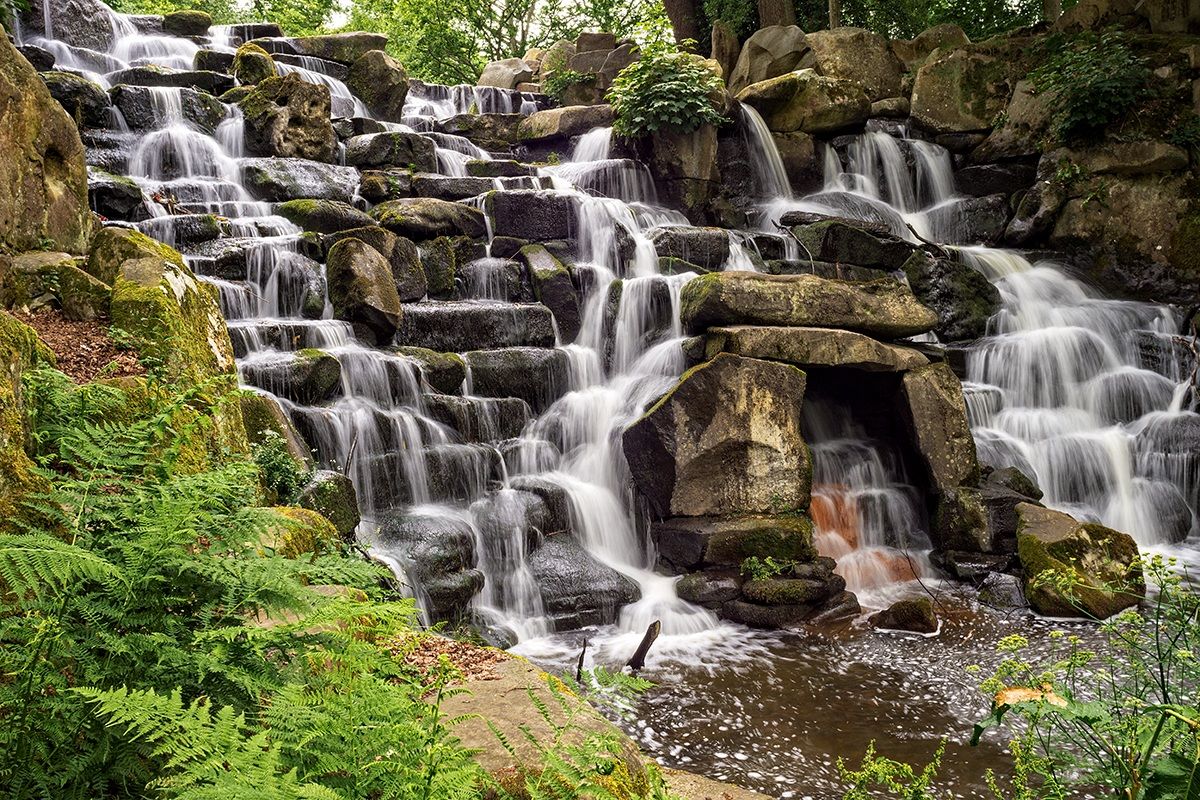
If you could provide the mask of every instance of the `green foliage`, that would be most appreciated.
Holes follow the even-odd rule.
[[[1200,113],[1189,111],[1180,117],[1167,133],[1167,140],[1174,145],[1186,148],[1200,147]]]
[[[388,51],[403,63],[410,76],[429,81],[448,84],[467,83],[474,84],[487,60],[479,41],[464,15],[464,3],[447,0],[354,0],[351,6],[347,27],[351,29],[374,30],[389,36]],[[467,0],[468,5],[476,0]]]
[[[929,762],[919,773],[910,765],[876,755],[874,742],[869,743],[859,768],[851,771],[840,757],[836,764],[841,779],[847,788],[842,800],[870,800],[883,796],[900,798],[904,800],[930,800],[938,796],[933,791],[932,786],[945,749],[944,739]]]
[[[1068,39],[1059,39],[1046,44],[1050,57],[1029,75],[1037,91],[1053,95],[1053,130],[1065,142],[1094,135],[1130,112],[1146,95],[1151,73],[1145,60],[1133,52],[1124,33],[1110,31],[1099,35],[1088,31]]]
[[[723,81],[701,58],[668,45],[654,44],[644,48],[639,60],[623,69],[614,80],[608,96],[615,113],[614,131],[623,136],[637,137],[664,131],[687,133],[705,124],[719,124],[726,121],[713,104],[713,97],[723,92]]]
[[[1186,574],[1181,575],[1175,562],[1156,555],[1143,565],[1148,580],[1159,586],[1159,596],[1146,612],[1130,609],[1101,624],[1104,643],[1094,651],[1084,647],[1079,637],[1056,634],[1057,650],[1032,659],[1023,656],[1029,642],[1016,635],[1000,643],[1006,657],[981,688],[994,698],[991,713],[976,726],[973,742],[1011,715],[1023,721],[1014,751],[1036,779],[1041,794],[1017,794],[1021,797],[1067,797],[1075,787],[1104,786],[1118,796],[1135,799],[1194,798],[1200,791],[1200,630],[1196,623],[1200,601]]]
[[[326,32],[332,13],[337,5],[337,0],[305,0],[296,3],[289,0],[252,0],[248,3],[241,3],[236,0],[111,0],[110,5],[117,11],[134,14],[163,14],[184,10],[199,10],[210,14],[215,24],[227,24],[255,21],[269,21],[277,23],[289,35],[310,35]]]
[[[799,563],[793,559],[777,559],[771,556],[760,558],[756,556],[752,556],[743,560],[741,567],[742,574],[749,576],[751,580],[764,580],[774,578],[792,570]]]
[[[710,26],[717,21],[721,21],[727,24],[732,31],[739,39],[744,38],[753,32],[757,27],[757,5],[747,0],[704,0],[703,5],[704,14]]]
[[[262,432],[261,441],[253,446],[253,458],[259,469],[264,487],[275,501],[283,505],[290,505],[311,478],[311,472],[289,452],[286,440],[276,431],[267,430]]]
[[[235,0],[110,0],[109,5],[116,11],[133,14],[163,14],[185,10],[198,10],[211,14],[214,24],[230,24],[246,20],[246,15]]]
[[[557,101],[561,101],[564,94],[570,87],[583,84],[594,83],[597,77],[593,74],[580,72],[568,69],[557,69],[547,78],[543,80],[541,86],[542,92],[553,98]]]

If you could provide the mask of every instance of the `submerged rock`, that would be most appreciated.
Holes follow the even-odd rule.
[[[887,608],[870,616],[867,621],[872,627],[885,629],[927,634],[935,633],[938,629],[939,623],[931,599],[926,596],[897,601]]]

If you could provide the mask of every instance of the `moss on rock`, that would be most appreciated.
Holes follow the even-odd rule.
[[[279,74],[273,59],[268,52],[258,45],[251,42],[240,46],[235,55],[231,72],[243,86],[253,86],[268,78],[275,77]]]
[[[24,402],[21,374],[34,366],[53,366],[54,356],[38,338],[34,330],[7,313],[0,310],[0,532],[14,532],[35,521],[37,517],[24,506],[23,501],[31,495],[48,490],[48,483],[34,471],[34,464],[29,455],[29,437],[27,413]]]
[[[270,509],[276,519],[267,528],[260,542],[263,546],[286,558],[295,558],[308,554],[318,554],[336,549],[340,540],[336,527],[321,514],[311,509],[287,506],[279,506]]]

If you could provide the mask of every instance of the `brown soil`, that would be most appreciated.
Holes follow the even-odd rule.
[[[493,667],[513,658],[501,650],[434,635],[417,634],[396,640],[389,649],[405,664],[413,667],[423,674],[429,673],[438,662],[440,656],[444,655],[462,674],[464,680],[494,680],[500,677]]]
[[[40,338],[56,355],[57,368],[79,384],[101,378],[136,376],[144,375],[145,371],[134,352],[118,349],[110,337],[107,324],[102,321],[69,321],[57,309],[43,308],[34,312],[14,311],[13,315],[34,329]]]

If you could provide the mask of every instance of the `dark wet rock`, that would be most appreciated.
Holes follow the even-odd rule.
[[[935,565],[957,580],[978,585],[990,574],[1010,569],[1015,559],[1009,554],[991,554],[950,550],[948,551],[935,551],[932,558]]]
[[[458,257],[453,237],[438,237],[423,244],[420,248],[421,261],[427,277],[429,296],[434,299],[444,300],[451,299],[456,296]]]
[[[923,252],[915,252],[902,266],[912,291],[922,304],[936,312],[938,316],[938,325],[934,330],[943,343],[978,339],[986,334],[988,320],[1000,309],[1000,293],[982,274],[960,261],[930,256]]]
[[[346,142],[345,159],[348,165],[365,169],[387,167],[404,167],[415,171],[432,173],[437,171],[436,146],[432,140],[419,134],[396,131],[385,132],[353,137]]]
[[[110,91],[112,100],[130,128],[139,131],[155,130],[162,127],[166,119],[151,89],[142,86],[116,85]],[[225,105],[210,94],[186,88],[179,90],[183,118],[210,134],[214,133],[227,112]]]
[[[23,44],[16,47],[21,54],[37,71],[42,72],[48,71],[54,68],[56,60],[55,56],[47,50],[39,46],[31,44]]]
[[[520,249],[518,257],[526,266],[537,300],[550,309],[555,318],[561,341],[566,344],[573,342],[578,335],[582,321],[582,314],[580,300],[568,269],[545,248],[539,245],[528,245]]]
[[[464,353],[464,358],[471,370],[473,393],[486,397],[516,397],[527,401],[535,412],[540,413],[567,391],[569,360],[565,352],[558,349],[527,347],[512,347],[500,349],[471,351]]]
[[[484,209],[493,222],[493,234],[535,241],[567,239],[577,235],[579,231],[575,201],[570,196],[554,193],[545,193],[532,190],[496,191],[488,196]]]
[[[150,87],[174,87],[195,89],[217,96],[235,87],[235,81],[232,76],[217,72],[187,70],[172,70],[151,66],[136,66],[121,70],[107,76],[110,83],[115,86],[121,84]]]
[[[870,616],[867,621],[872,627],[884,629],[926,634],[932,634],[938,630],[939,624],[932,601],[926,596],[898,601],[887,608]]]
[[[326,86],[306,83],[295,74],[263,79],[240,102],[244,118],[246,148],[251,153],[263,156],[296,157],[333,163],[336,152],[336,136],[330,122],[330,93]]]
[[[464,613],[471,599],[483,586],[483,575],[475,567],[474,535],[468,523],[455,519],[413,515],[388,518],[378,532],[379,547],[385,553],[396,556],[419,584],[419,588],[430,606],[427,610],[435,619],[445,620],[455,619]]]
[[[547,478],[535,475],[520,475],[512,478],[509,485],[513,488],[536,495],[542,500],[546,510],[545,529],[546,534],[570,531],[572,527],[572,502],[565,488],[561,485]]]
[[[460,266],[458,270],[458,277],[463,288],[463,295],[470,298],[484,298],[516,302],[533,300],[531,291],[524,279],[524,269],[519,262],[505,258],[493,257],[474,260]]]
[[[136,222],[146,218],[149,213],[145,206],[145,198],[139,185],[132,180],[97,168],[88,167],[88,193],[90,207],[106,219],[131,221]]]
[[[355,228],[370,227],[374,225],[374,220],[365,213],[344,202],[329,200],[300,199],[287,201],[276,207],[276,212],[305,230],[323,234],[331,234]]]
[[[806,225],[793,227],[792,232],[799,239],[813,259],[839,264],[848,264],[888,271],[898,270],[916,249],[914,245],[895,236],[869,230],[837,220],[825,220]]]
[[[716,572],[694,572],[683,576],[676,584],[676,591],[681,599],[710,608],[718,608],[726,602],[736,599],[741,591],[741,581],[736,572],[730,571],[724,574]]]
[[[1036,174],[1036,164],[1018,161],[1005,163],[968,165],[955,172],[955,182],[957,191],[972,197],[985,197],[998,194],[1010,197],[1018,192],[1026,190],[1033,184]]]
[[[986,513],[989,542],[988,551],[1013,554],[1016,550],[1016,539],[1018,524],[1017,506],[1022,503],[1038,505],[1043,495],[1035,483],[1014,466],[1000,469],[989,470],[981,482],[979,495]]]
[[[253,385],[302,405],[317,405],[338,395],[341,389],[341,366],[336,358],[318,349],[300,350],[293,355],[261,360],[254,360],[243,363],[241,367],[245,379]]]
[[[697,266],[702,270],[713,271],[722,269],[730,255],[729,233],[721,228],[703,227],[667,226],[654,229],[649,235],[660,257],[676,258]]]
[[[790,512],[808,507],[812,467],[808,450],[798,435],[800,407],[805,388],[805,374],[793,366],[724,354],[685,373],[676,386],[623,433],[624,450],[634,482],[656,516],[693,516]]]
[[[329,286],[329,298],[336,318],[353,323],[356,330],[367,330],[377,345],[390,342],[402,318],[401,305],[391,267],[386,258],[370,245],[358,239],[349,238],[338,242],[330,248],[327,259],[327,278]]]
[[[108,95],[102,87],[87,79],[72,73],[60,72],[41,72],[41,77],[55,100],[59,102],[80,128],[89,127],[108,127],[110,123],[110,112],[111,102]]]
[[[372,50],[365,53],[353,62],[346,77],[345,82],[349,89],[365,104],[372,115],[379,119],[394,122],[402,121],[404,106],[408,91],[408,77],[402,64],[382,50]]]
[[[412,177],[412,193],[417,196],[453,201],[465,200],[492,190],[494,187],[491,179],[427,174],[417,174]]]
[[[391,347],[392,351],[416,362],[424,379],[435,391],[446,394],[457,393],[461,388],[465,375],[465,363],[458,353],[443,353],[419,347]]]
[[[479,210],[462,204],[430,198],[407,198],[385,202],[372,209],[371,216],[377,223],[397,234],[419,241],[445,236],[465,235],[472,237],[482,237],[486,231],[483,215]]]
[[[488,113],[486,114],[461,114],[439,122],[436,127],[442,132],[463,136],[482,148],[491,151],[509,151],[518,140],[517,129],[526,116],[516,113]]]
[[[354,228],[332,234],[324,238],[324,246],[328,249],[341,239],[354,238],[367,243],[388,261],[398,294],[401,302],[412,302],[425,298],[427,291],[427,281],[419,249],[411,240],[374,225]]]
[[[509,347],[530,347],[551,348],[554,343],[553,319],[548,309],[541,305],[463,302],[406,304],[404,318],[396,336],[396,344],[422,347],[445,352],[461,352]]]
[[[489,160],[472,160],[465,163],[468,176],[486,178],[509,177],[527,177],[535,174],[535,169],[531,166],[511,159],[493,159]]]
[[[933,238],[940,242],[970,245],[975,244],[992,245],[999,241],[1006,229],[1010,215],[1007,198],[1002,193],[983,197],[972,197],[950,200],[931,209],[926,213],[926,221],[933,233]]]
[[[442,394],[426,394],[423,399],[430,417],[454,430],[467,442],[494,442],[518,437],[533,415],[528,403],[519,398],[466,397]]]
[[[658,547],[660,558],[677,573],[714,566],[737,567],[748,557],[773,558],[782,561],[807,561],[816,556],[812,523],[805,515],[762,516],[748,515],[729,518],[705,517],[677,517],[652,523],[651,534]]]
[[[358,193],[369,202],[378,204],[391,200],[411,197],[413,193],[413,173],[407,169],[396,168],[381,170],[362,170],[360,179]]]
[[[978,481],[979,471],[974,440],[967,419],[961,384],[947,364],[932,364],[909,371],[903,377],[903,393],[918,452],[927,467],[931,485],[937,490],[946,491],[963,486],[973,486]]]
[[[243,179],[248,190],[257,198],[271,202],[279,202],[297,199],[311,199],[334,200],[348,203],[353,199],[359,179],[358,171],[351,167],[345,167],[297,158],[247,158],[240,161]]]
[[[550,536],[529,558],[529,566],[535,577],[547,612],[553,619],[556,630],[569,630],[590,625],[610,624],[616,620],[620,607],[636,601],[640,595],[637,585],[619,573],[595,560],[567,535]]]
[[[231,74],[236,54],[205,49],[197,51],[193,61],[194,70],[221,72]]]
[[[991,572],[983,580],[978,589],[980,602],[990,607],[1000,609],[1016,609],[1027,608],[1029,604],[1025,598],[1020,579],[1016,576],[999,572]]]

